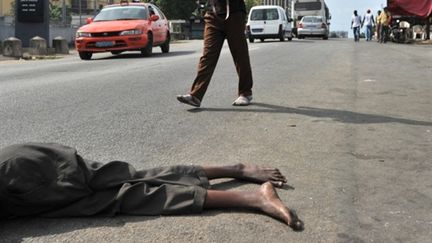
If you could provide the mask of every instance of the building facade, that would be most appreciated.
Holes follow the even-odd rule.
[[[285,9],[288,16],[292,15],[291,14],[291,9],[292,1],[290,0],[262,0],[262,5],[275,5],[280,6]]]
[[[109,4],[120,2],[120,0],[49,0],[49,4],[61,7],[65,5],[68,10],[73,14],[86,13],[91,13],[95,10],[100,8],[102,6]],[[13,11],[12,4],[17,0],[0,0],[0,18],[7,16],[13,16],[12,11]]]

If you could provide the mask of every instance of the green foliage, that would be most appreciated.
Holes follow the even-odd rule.
[[[63,9],[62,5],[58,5],[50,3],[49,5],[50,15],[50,22],[53,23],[58,24],[63,22]],[[70,23],[71,19],[71,9],[68,7],[66,7],[66,21],[65,19],[64,23]]]
[[[10,15],[14,17],[16,13],[16,1],[12,1],[10,5],[11,5],[10,14]]]
[[[261,0],[245,0],[246,8],[248,14],[250,10],[253,6],[261,5]]]
[[[157,6],[161,7],[160,8],[164,13],[167,17],[169,19],[183,19],[188,20],[191,16],[192,14],[197,8],[196,0],[156,0],[155,2]]]
[[[62,10],[61,6],[57,6],[53,4],[50,3],[49,5],[50,13],[50,21],[59,22],[62,20]]]

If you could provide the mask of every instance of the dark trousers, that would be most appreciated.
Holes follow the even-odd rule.
[[[380,41],[381,31],[381,24],[377,24],[376,27],[377,39],[378,43]]]
[[[35,215],[46,217],[55,217],[78,216],[127,214],[132,215],[156,215],[197,213],[202,211],[209,183],[204,171],[198,166],[177,166],[163,167],[144,170],[137,170],[126,162],[116,161],[104,164],[84,159],[79,155],[75,149],[57,144],[28,143],[28,144],[13,145],[0,150],[0,220],[10,218]]]
[[[248,48],[244,31],[245,31],[245,13],[241,12],[237,12],[231,13],[228,20],[209,12],[205,15],[204,44],[203,54],[199,62],[197,75],[193,83],[190,94],[202,101],[209,84],[219,58],[220,54],[225,38],[226,38],[233,58],[237,73],[239,77],[238,95],[248,96],[252,94],[252,89],[253,83]]]
[[[389,30],[389,26],[385,25],[382,25],[381,28],[380,42],[382,43],[386,43],[388,38]]]
[[[360,37],[360,27],[353,27],[354,42],[355,41],[359,41]]]

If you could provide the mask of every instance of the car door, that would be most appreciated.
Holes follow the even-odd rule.
[[[155,12],[153,13],[159,17],[159,19],[158,20],[153,22],[152,25],[154,38],[154,42],[157,43],[161,43],[165,42],[166,38],[167,31],[166,30],[168,26],[167,27],[168,24],[166,18],[162,12],[156,6],[152,6],[152,10]]]
[[[160,28],[159,19],[157,21],[153,21],[152,20],[151,25],[153,36],[153,42],[156,43],[160,42]],[[156,11],[155,6],[149,5],[148,4],[149,16],[150,16],[154,15],[159,16],[158,12]]]
[[[275,34],[279,33],[279,12],[277,8],[267,8],[265,12],[264,31],[265,34]]]

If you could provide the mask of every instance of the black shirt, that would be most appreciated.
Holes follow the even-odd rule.
[[[226,0],[208,0],[208,4],[211,6],[215,5],[214,6],[216,11],[216,14],[221,15],[225,15],[226,13]],[[230,6],[230,13],[241,11],[245,13],[246,13],[246,9],[244,0],[229,0]]]

